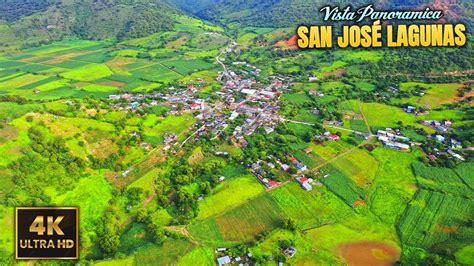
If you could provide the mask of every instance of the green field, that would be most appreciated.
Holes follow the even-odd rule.
[[[323,188],[315,188],[315,190],[310,192],[304,192],[298,183],[291,183],[291,184],[275,190],[271,192],[272,196],[284,212],[290,217],[296,221],[299,228],[303,230],[320,226],[324,224],[337,221],[352,213],[351,209],[346,205],[337,197]]]
[[[264,191],[264,187],[256,179],[253,175],[244,175],[246,176],[236,177],[225,181],[216,187],[211,195],[199,202],[199,214],[197,219],[202,220],[220,213],[237,206]]]
[[[281,225],[284,216],[281,209],[271,196],[267,194],[252,199],[237,207],[226,211],[222,214],[214,218],[210,218],[191,226],[189,230],[193,237],[205,242],[216,243],[237,243],[243,241],[249,241],[253,239],[258,235],[271,230]]]
[[[70,71],[63,73],[62,74],[63,77],[69,79],[80,81],[91,81],[106,77],[112,74],[112,72],[106,65],[102,64],[88,64]]]
[[[453,245],[462,245],[470,244],[468,239],[472,239],[474,232],[472,228],[466,224],[472,213],[474,206],[473,202],[462,198],[441,193],[422,189],[417,193],[400,220],[399,227],[402,241],[412,246],[421,247],[430,250],[436,249],[436,244],[447,242]]]
[[[167,61],[163,63],[163,64],[171,69],[172,69],[183,75],[187,75],[193,72],[195,72],[211,68],[212,64],[200,59],[195,59],[197,60],[183,60]]]

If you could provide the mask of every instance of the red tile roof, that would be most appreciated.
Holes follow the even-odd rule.
[[[272,180],[271,179],[268,183],[268,186],[271,187],[277,186],[278,184],[276,181]]]
[[[302,177],[298,178],[299,181],[303,183],[304,182],[308,181],[308,178],[304,176],[300,176]]]

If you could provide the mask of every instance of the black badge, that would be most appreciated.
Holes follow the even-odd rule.
[[[78,259],[78,209],[74,207],[18,207],[16,210],[16,259]]]

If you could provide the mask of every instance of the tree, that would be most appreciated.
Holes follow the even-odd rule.
[[[117,251],[120,246],[120,240],[118,235],[109,233],[104,236],[99,243],[100,247],[103,249],[106,254],[113,254]]]
[[[136,219],[137,221],[143,223],[145,223],[146,222],[148,217],[148,213],[147,213],[146,209],[141,209],[137,212]]]
[[[143,189],[141,188],[134,187],[129,189],[128,189],[126,194],[129,201],[129,204],[134,205],[138,204],[141,200],[141,198],[143,194]]]
[[[206,195],[210,193],[211,191],[211,187],[210,182],[206,181],[200,184],[200,188],[203,194]]]
[[[296,231],[297,227],[295,221],[293,219],[289,218],[283,221],[283,228],[291,231]]]

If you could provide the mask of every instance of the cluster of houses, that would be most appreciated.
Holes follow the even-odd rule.
[[[410,139],[401,135],[401,134],[398,130],[394,130],[390,128],[386,128],[386,130],[378,130],[377,135],[378,140],[382,142],[386,147],[403,150],[409,150],[411,145],[405,144],[410,141]]]
[[[336,141],[340,140],[340,136],[336,134],[334,134],[328,131],[327,131],[322,134],[318,136],[314,137],[318,140],[327,140]]]
[[[240,67],[240,72],[245,75],[252,75],[256,76],[260,75],[261,71],[262,70],[244,61],[236,61],[231,64],[238,67]]]
[[[281,117],[277,114],[280,109],[278,105],[278,100],[281,95],[281,91],[288,88],[290,82],[287,78],[277,77],[272,77],[268,78],[269,84],[265,86],[261,84],[252,78],[244,79],[231,70],[226,69],[219,75],[218,79],[226,78],[225,84],[217,94],[221,97],[222,101],[232,112],[228,118],[229,122],[235,121],[240,116],[244,117],[243,123],[234,127],[233,136],[237,143],[243,142],[243,136],[250,135],[259,128],[264,128],[267,134],[271,133],[274,129],[274,125],[281,123]],[[237,65],[243,63],[237,61]]]
[[[221,247],[220,248],[216,248],[217,259],[217,264],[220,266],[227,266],[234,265],[243,266],[247,266],[251,265],[250,261],[252,257],[252,253],[248,253],[244,255],[234,257],[228,254],[229,253],[227,248]],[[292,246],[288,247],[284,248],[280,251],[286,256],[291,258],[295,256],[297,252],[296,248]],[[282,261],[277,264],[280,266],[284,265]]]
[[[165,93],[161,92],[143,93],[133,94],[129,93],[115,94],[109,95],[108,98],[112,103],[112,107],[113,109],[127,112],[130,111],[134,112],[141,109],[152,106],[155,106],[159,104],[171,107],[171,114],[177,114],[183,111],[188,111],[203,110],[210,107],[206,105],[205,101],[195,96],[195,93],[201,89],[201,85],[184,84],[184,88],[169,87]],[[204,81],[199,78],[198,80]]]
[[[448,148],[443,151],[438,149],[439,148],[434,148],[433,150],[434,154],[429,154],[428,157],[431,161],[435,161],[439,158],[435,155],[439,155],[446,154],[462,162],[464,162],[466,159],[461,155],[455,152],[453,149],[449,148]]]
[[[274,169],[275,165],[274,164],[270,162],[266,162],[259,160],[251,165],[250,170],[257,178],[261,184],[262,183],[267,189],[270,189],[278,186],[280,183],[274,180],[270,177],[272,173],[268,173],[268,171],[263,168],[262,165],[265,164],[267,165],[269,169]]]
[[[164,137],[164,143],[163,152],[167,152],[168,151],[174,146],[177,144],[177,135],[171,132],[167,132]]]
[[[228,249],[223,247],[221,247],[216,249],[217,257],[217,264],[220,266],[238,265],[239,266],[247,266],[251,265],[248,262],[252,256],[252,254],[248,253],[244,256],[238,256],[234,257],[228,254]]]
[[[233,123],[233,142],[246,146],[245,136],[250,135],[261,127],[268,134],[274,131],[274,126],[283,120],[278,113],[280,109],[278,102],[282,90],[287,89],[292,81],[290,78],[274,77],[267,77],[268,85],[259,84],[253,77],[245,78],[224,66],[224,71],[219,74],[218,80],[226,79],[220,91],[214,93],[221,99],[213,103],[209,103],[196,95],[202,86],[191,84],[184,84],[178,88],[170,87],[164,92],[155,92],[140,94],[132,94],[128,93],[109,95],[109,99],[112,103],[112,108],[126,112],[130,111],[134,112],[148,106],[162,105],[170,107],[170,114],[178,114],[182,112],[191,112],[196,113],[196,118],[200,121],[195,125],[197,129],[193,136],[197,140],[207,134],[212,134],[216,138]],[[245,62],[234,62],[233,66],[245,67],[249,75],[258,76],[261,70]],[[239,117],[244,118],[242,123],[236,125],[235,120]],[[165,141],[165,149],[170,149],[171,145]],[[222,110],[232,110],[230,115]],[[197,79],[202,83],[203,79]]]
[[[455,150],[459,150],[463,148],[461,142],[453,138],[449,138],[442,135],[447,133],[452,130],[452,126],[453,124],[451,120],[442,121],[434,120],[424,120],[423,124],[432,128],[441,134],[434,135],[434,138],[436,141],[445,145],[445,150],[441,151],[437,149],[434,149],[434,152],[439,155],[442,154],[446,154],[460,161],[465,161],[465,158],[461,155],[455,152]],[[437,160],[436,155],[431,154],[427,157],[433,161]]]
[[[462,144],[457,140],[452,138],[447,138],[441,135],[435,135],[434,138],[440,143],[445,144],[445,148],[443,152],[436,148],[435,147],[434,152],[439,155],[442,154],[447,154],[452,157],[460,161],[465,161],[465,158],[461,155],[455,152],[455,150],[459,150],[463,148]],[[428,156],[429,159],[433,161],[437,160],[437,157],[433,154],[432,154]]]
[[[449,120],[445,121],[430,120],[427,120],[423,121],[424,126],[425,125],[433,128],[439,132],[445,133],[449,131],[451,129],[452,125],[452,121]]]

